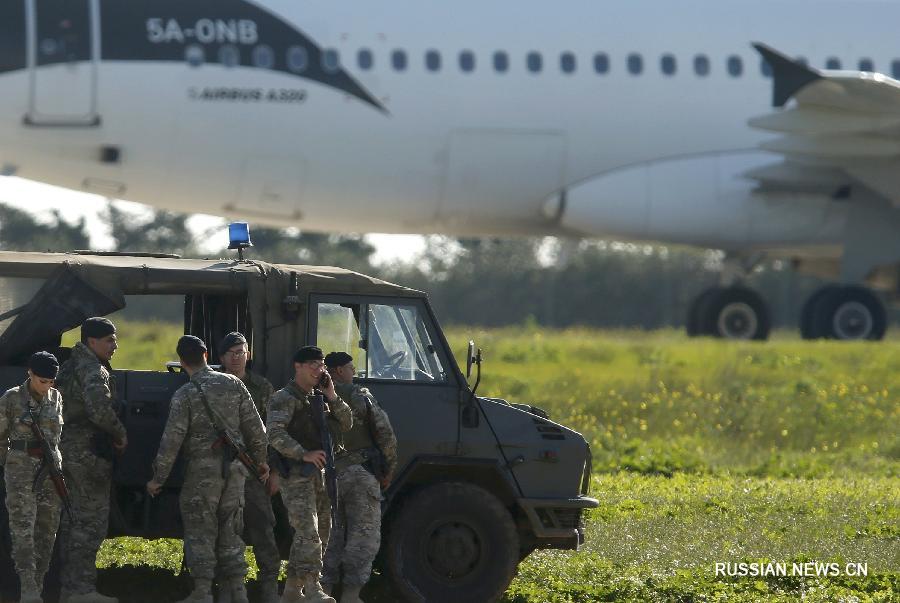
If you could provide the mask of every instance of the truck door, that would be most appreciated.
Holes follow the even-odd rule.
[[[310,316],[309,339],[326,352],[343,351],[353,355],[357,382],[369,388],[388,413],[399,441],[400,469],[413,457],[423,454],[453,456],[466,453],[459,448],[460,437],[458,415],[459,409],[460,384],[449,369],[451,365],[422,300],[402,299],[357,298],[349,296],[313,296]]]
[[[28,31],[28,62],[31,78],[29,110],[25,122],[33,126],[95,126],[100,124],[97,106],[97,80],[100,55],[99,33],[99,0],[26,0]]]
[[[180,455],[166,483],[167,490],[165,495],[152,499],[145,493],[145,485],[153,476],[152,466],[167,419],[171,398],[175,391],[187,381],[187,375],[181,372],[159,371],[117,370],[115,373],[119,399],[122,405],[121,418],[128,434],[129,444],[123,455],[115,459],[113,502],[111,506],[110,536],[129,535],[147,537],[181,537],[181,528],[177,497],[172,489],[181,487],[184,475],[184,459]]]

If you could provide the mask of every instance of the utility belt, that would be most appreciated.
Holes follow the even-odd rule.
[[[115,450],[113,446],[113,436],[99,429],[92,424],[86,421],[76,421],[75,423],[67,422],[63,430],[62,437],[63,441],[76,442],[86,442],[91,453],[98,458],[112,462],[115,457]]]
[[[12,440],[9,447],[13,450],[17,450],[25,453],[34,458],[43,458],[43,451],[40,440]]]
[[[337,454],[335,460],[335,466],[338,471],[342,471],[353,465],[361,465],[375,477],[380,480],[386,476],[387,468],[383,453],[375,446],[351,451],[347,451]]]

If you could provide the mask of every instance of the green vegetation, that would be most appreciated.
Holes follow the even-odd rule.
[[[900,341],[877,344],[811,343],[782,337],[766,344],[689,340],[673,331],[641,332],[581,330],[553,331],[529,327],[482,331],[450,330],[451,343],[460,359],[470,336],[486,351],[481,393],[541,407],[555,420],[581,431],[592,444],[595,470],[591,493],[602,503],[587,519],[587,543],[579,553],[548,551],[534,553],[524,562],[507,595],[506,603],[581,602],[602,600],[663,601],[892,601],[900,589],[900,407],[895,398],[900,392]],[[159,370],[173,355],[177,326],[121,324],[122,348],[114,360],[115,365]],[[716,577],[715,562],[807,562],[868,563],[868,577]],[[143,563],[177,572],[181,562],[180,542],[118,539],[106,543],[100,563],[105,566]]]

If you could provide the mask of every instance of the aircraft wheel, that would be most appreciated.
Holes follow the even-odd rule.
[[[841,288],[837,285],[827,285],[814,292],[807,300],[804,304],[801,311],[800,326],[801,338],[808,340],[817,339],[825,337],[825,325],[820,323],[824,322],[816,318],[818,304],[822,299],[831,295]]]
[[[840,340],[882,340],[887,328],[887,314],[883,302],[869,289],[862,286],[846,286],[840,287],[833,286],[823,288],[815,301],[810,308],[810,321],[817,336]]]
[[[701,314],[703,307],[711,297],[721,292],[723,288],[714,287],[705,290],[693,299],[689,306],[686,322],[686,332],[689,337],[706,336],[713,335],[711,331],[703,331],[704,322]]]
[[[716,290],[700,304],[701,330],[719,338],[741,340],[767,340],[771,327],[770,317],[765,303],[759,294],[745,287],[737,286]]]

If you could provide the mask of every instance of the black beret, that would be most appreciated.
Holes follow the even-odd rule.
[[[315,360],[324,360],[324,355],[321,349],[315,346],[304,346],[297,350],[293,358],[293,362],[298,363],[303,363]]]
[[[340,352],[332,352],[325,356],[324,362],[326,366],[333,369],[341,367],[353,361],[352,355],[342,351]]]
[[[186,355],[202,353],[207,351],[207,348],[205,344],[200,338],[190,335],[183,335],[178,341],[176,348],[176,352],[180,358]]]
[[[220,354],[223,354],[231,348],[240,344],[247,344],[247,340],[243,334],[239,332],[232,332],[224,336],[219,347]]]
[[[116,333],[116,327],[109,319],[102,317],[94,317],[86,319],[81,327],[81,335],[82,339],[91,338],[102,338]]]
[[[28,367],[35,376],[47,379],[56,379],[59,369],[59,364],[57,358],[52,354],[45,351],[41,351],[33,354],[30,358],[28,363]]]

